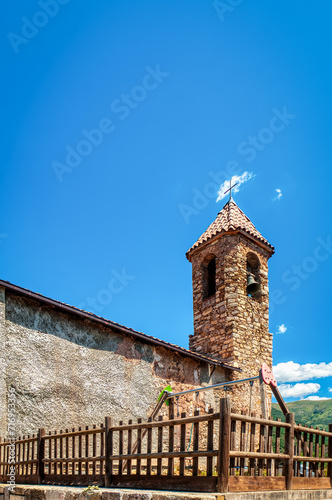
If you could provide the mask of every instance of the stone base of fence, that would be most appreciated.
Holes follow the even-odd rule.
[[[331,491],[325,490],[318,490],[278,491],[226,493],[222,494],[214,493],[189,493],[165,491],[157,491],[125,489],[114,489],[102,488],[88,492],[82,487],[70,487],[39,485],[18,485],[14,487],[14,492],[9,492],[9,487],[0,484],[0,500],[133,500],[226,500],[332,500],[332,495]]]
[[[16,485],[13,492],[9,492],[8,487],[0,484],[0,500],[132,500],[165,500],[169,499],[176,500],[219,500],[218,494],[200,493],[189,493],[153,491],[145,490],[114,489],[102,488],[88,492],[82,487],[69,487],[38,485]],[[320,497],[324,499],[328,497]]]

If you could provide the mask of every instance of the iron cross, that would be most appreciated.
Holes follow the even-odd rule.
[[[232,188],[234,188],[238,183],[237,181],[232,187],[232,180],[230,180],[230,188],[223,193],[225,194],[229,192],[230,194],[229,200],[233,199],[232,198]]]

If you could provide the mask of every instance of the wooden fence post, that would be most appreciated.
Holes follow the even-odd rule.
[[[109,487],[111,485],[112,473],[112,462],[111,457],[113,453],[113,431],[110,429],[113,425],[113,421],[112,417],[105,417],[105,487]]]
[[[294,423],[295,425],[294,413],[287,413],[284,420],[292,426],[290,428],[286,428],[285,435],[285,453],[289,455],[289,458],[285,460],[285,480],[286,490],[292,490],[293,468],[294,446]]]
[[[229,472],[230,437],[231,419],[230,417],[231,413],[231,405],[230,398],[222,398],[220,402],[219,436],[218,465],[218,492],[223,493],[228,492]]]
[[[328,458],[332,459],[332,437],[329,437],[328,440]],[[332,484],[332,462],[329,462],[328,465],[328,469],[327,476],[330,477]],[[332,423],[330,423],[328,429],[331,434],[332,432]]]
[[[266,385],[263,379],[262,374],[262,370],[259,370],[260,395],[261,403],[261,410],[262,418],[267,420],[268,416],[267,400],[266,391]]]
[[[45,465],[43,461],[45,457],[45,439],[43,439],[45,435],[45,428],[39,428],[38,434],[37,449],[38,471],[37,469],[38,479],[38,484],[42,484],[42,482],[44,478],[44,473]]]

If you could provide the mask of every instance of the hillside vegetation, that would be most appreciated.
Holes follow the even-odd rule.
[[[304,400],[286,403],[289,410],[295,414],[295,422],[298,424],[316,427],[327,430],[330,423],[332,423],[332,399],[329,400],[313,401]],[[272,403],[272,410],[271,414],[273,419],[281,418],[284,422],[284,416],[277,403]]]

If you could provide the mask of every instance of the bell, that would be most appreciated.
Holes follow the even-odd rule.
[[[255,279],[253,275],[252,274],[248,274],[247,283],[247,294],[250,295],[251,295],[260,290],[261,286]]]

